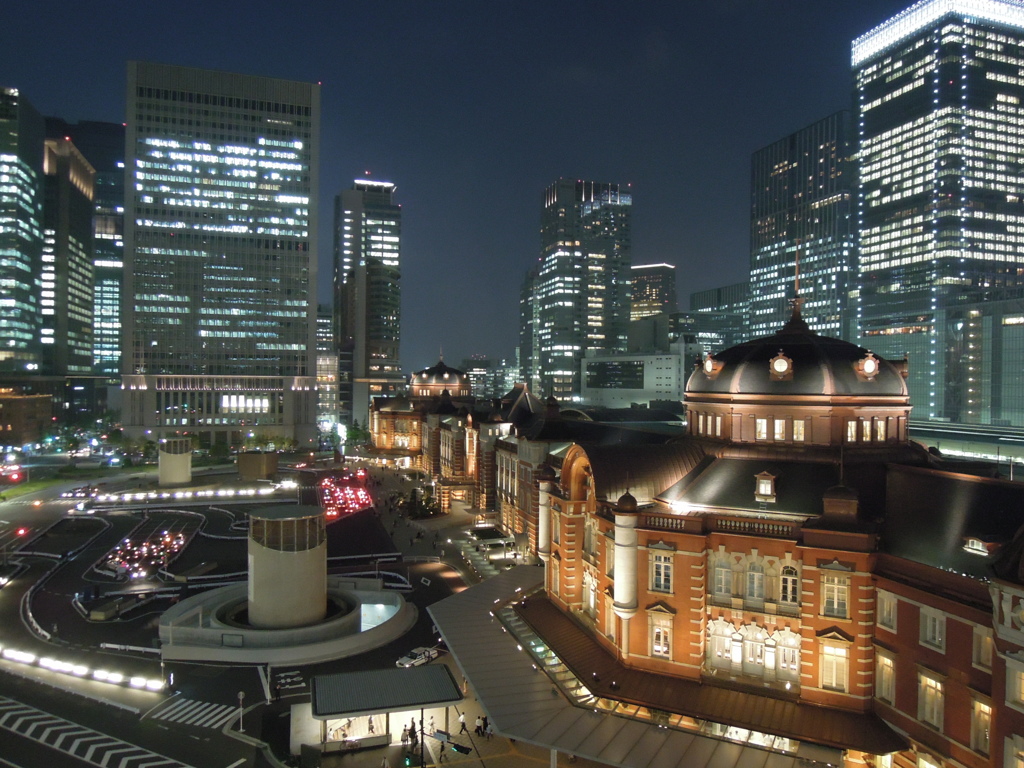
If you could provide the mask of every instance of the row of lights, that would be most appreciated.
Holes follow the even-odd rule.
[[[62,661],[49,657],[38,657],[34,654],[16,649],[4,647],[1,654],[4,659],[28,666],[37,666],[55,672],[68,675],[80,679],[84,679],[88,677],[96,681],[119,685],[126,685],[131,688],[156,692],[164,689],[164,680],[148,678],[141,676],[127,676],[120,673],[101,669],[91,670],[85,665]]]

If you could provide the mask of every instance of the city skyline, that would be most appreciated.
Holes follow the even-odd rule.
[[[250,34],[232,34],[235,6],[204,9],[201,27],[185,12],[158,22],[142,11],[99,12],[88,2],[54,18],[23,2],[7,6],[9,44],[1,53],[5,77],[44,113],[70,120],[123,120],[124,68],[132,58],[324,84],[324,146],[319,197],[322,205],[365,173],[397,184],[405,220],[403,316],[418,317],[436,306],[436,294],[454,281],[461,287],[446,330],[421,323],[403,330],[402,366],[405,373],[433,362],[440,347],[455,361],[474,353],[510,358],[515,344],[519,277],[540,255],[536,199],[553,177],[574,177],[629,183],[636,200],[634,263],[669,262],[680,268],[680,295],[744,280],[748,258],[749,161],[755,150],[851,103],[850,41],[905,7],[903,2],[875,0],[836,8],[805,2],[750,7],[738,2],[668,10],[601,6],[584,19],[567,6],[526,3],[500,13],[467,4],[448,4],[443,12],[419,6],[385,18],[375,9],[345,8],[279,20],[269,6],[247,6],[246,18],[275,19],[265,45],[253,45]],[[329,295],[331,226],[322,216],[319,232],[319,299]],[[80,46],[82,30],[104,40],[103,44]],[[51,50],[62,50],[59,78]]]

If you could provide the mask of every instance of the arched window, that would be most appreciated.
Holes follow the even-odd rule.
[[[796,606],[800,601],[800,595],[799,591],[800,587],[798,573],[795,567],[790,566],[786,566],[782,569],[780,581],[780,591],[779,602]]]

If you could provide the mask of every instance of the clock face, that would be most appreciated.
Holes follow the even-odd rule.
[[[772,367],[775,372],[779,374],[785,374],[789,369],[789,361],[781,357],[777,357],[772,362]]]
[[[876,372],[878,368],[878,362],[873,358],[866,358],[863,363],[863,370],[865,373],[872,374]]]

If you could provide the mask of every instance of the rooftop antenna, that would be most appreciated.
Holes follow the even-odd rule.
[[[443,345],[439,345],[439,361],[443,361]]]

